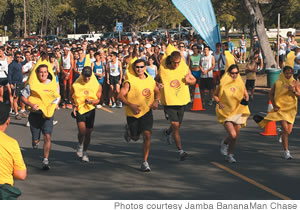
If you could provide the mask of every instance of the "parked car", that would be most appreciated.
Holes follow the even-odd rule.
[[[11,46],[19,46],[19,40],[10,40],[5,43]]]
[[[57,35],[47,35],[43,37],[45,41],[46,40],[48,42],[52,42],[59,41],[59,39]]]
[[[36,41],[40,38],[37,36],[32,36],[24,38],[25,43],[27,40],[29,42]]]

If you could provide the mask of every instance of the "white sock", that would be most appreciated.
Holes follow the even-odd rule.
[[[180,150],[178,150],[180,155],[182,155],[184,152],[184,150],[182,149]]]

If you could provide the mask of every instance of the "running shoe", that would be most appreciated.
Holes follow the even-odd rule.
[[[22,120],[22,116],[21,118],[20,114],[16,114],[15,117],[16,120]]]
[[[38,149],[39,143],[41,141],[38,140],[36,141],[32,141],[32,145],[33,149]]]
[[[102,105],[98,104],[99,105],[96,105],[97,110],[98,109],[102,108]]]
[[[72,104],[67,104],[66,107],[68,109],[72,109],[73,108]]]
[[[183,151],[183,152],[179,154],[180,160],[181,161],[183,161],[187,158],[188,154],[187,153]]]
[[[276,129],[277,133],[277,139],[279,143],[282,143],[282,130],[279,128]]]
[[[130,137],[129,128],[127,124],[125,126],[124,138],[127,143],[129,143],[131,139]]]
[[[83,152],[82,161],[83,162],[89,163],[87,162],[89,162],[89,158],[88,157],[87,152]]]
[[[63,109],[67,108],[66,107],[65,103],[62,103],[61,108]]]
[[[265,118],[259,115],[254,115],[253,118],[253,120],[257,123],[261,122],[261,121]]]
[[[212,106],[213,105],[213,101],[210,99],[208,103],[208,106]]]
[[[285,150],[287,151],[284,151],[283,158],[287,160],[289,160],[293,158],[291,155],[289,150]]]
[[[42,169],[45,170],[49,170],[50,168],[49,164],[49,160],[45,158],[44,159],[42,163]]]
[[[22,118],[27,118],[28,116],[25,111],[20,111],[19,114]]]
[[[78,145],[76,152],[76,153],[79,158],[82,158],[83,156],[83,146],[82,145]]]
[[[113,103],[111,107],[112,108],[116,108],[116,103]]]
[[[118,108],[122,108],[122,102],[119,102]]]
[[[230,163],[236,163],[237,162],[235,158],[233,156],[235,155],[232,154],[227,155],[225,156],[225,160],[229,162]]]
[[[26,127],[30,127],[30,122],[28,121],[27,120]]]
[[[222,140],[220,146],[221,144],[220,151],[221,154],[226,156],[228,153],[228,143],[227,146],[224,142],[224,140]]]
[[[171,145],[172,143],[172,138],[171,133],[169,134],[167,133],[167,129],[163,130],[164,139],[166,139],[168,145]]]
[[[53,125],[56,125],[58,122],[59,121],[53,120]]]
[[[141,167],[141,171],[144,172],[150,172],[151,170],[151,169],[147,161],[146,161],[142,163]]]

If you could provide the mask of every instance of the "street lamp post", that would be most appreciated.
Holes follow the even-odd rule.
[[[24,0],[24,38],[27,37],[27,33],[26,22],[26,0]]]

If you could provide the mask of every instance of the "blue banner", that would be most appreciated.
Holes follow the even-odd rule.
[[[185,17],[191,24],[194,28],[213,51],[215,51],[215,45],[217,42],[221,42],[220,32],[219,31],[219,27],[216,21],[216,18],[212,4],[210,0],[172,0],[173,3],[176,7]]]

